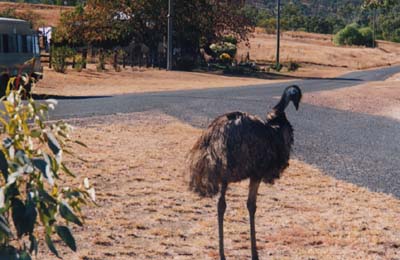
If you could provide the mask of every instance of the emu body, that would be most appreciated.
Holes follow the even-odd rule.
[[[283,171],[288,165],[293,138],[293,128],[287,119],[284,111],[291,100],[297,109],[302,95],[300,88],[294,85],[286,88],[279,102],[267,116],[266,120],[241,112],[232,112],[217,117],[197,141],[189,154],[190,189],[201,196],[210,197],[220,193],[218,205],[219,241],[221,259],[225,259],[223,237],[223,218],[226,208],[225,195],[229,183],[250,179],[247,207],[249,211],[252,259],[258,259],[256,247],[255,224],[254,217],[256,210],[256,201],[258,189],[261,181],[273,184],[275,179],[278,179]]]

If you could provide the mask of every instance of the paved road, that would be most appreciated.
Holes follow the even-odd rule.
[[[299,111],[295,112],[291,106],[288,110],[288,116],[295,128],[295,140],[294,157],[316,165],[329,174],[337,178],[370,188],[372,190],[390,193],[400,198],[400,121],[393,120],[383,117],[373,116],[302,104]],[[263,117],[277,101],[276,97],[281,95],[283,89],[288,83],[277,84],[213,89],[140,94],[95,98],[61,99],[56,111],[52,115],[53,119],[77,117],[83,117],[154,110],[159,110],[176,117],[195,126],[204,127],[216,116],[227,111],[238,110],[250,112]],[[370,81],[376,81],[383,80],[395,73],[400,72],[400,66],[376,70],[354,72],[333,80],[313,79],[301,80],[294,83],[301,86],[304,92],[341,88],[360,84]]]

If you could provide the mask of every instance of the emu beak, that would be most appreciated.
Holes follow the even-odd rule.
[[[298,110],[299,106],[299,102],[295,102],[294,105],[296,109],[296,112]]]

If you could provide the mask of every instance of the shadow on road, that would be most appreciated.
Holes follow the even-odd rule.
[[[74,100],[89,99],[93,99],[108,98],[113,96],[105,96],[107,95],[101,96],[69,96],[55,95],[37,94],[33,94],[32,97],[36,100],[54,99],[65,100],[63,99]]]
[[[199,73],[222,75],[228,77],[238,77],[263,79],[276,80],[283,80],[287,79],[288,80],[292,79],[299,80],[319,80],[340,81],[354,81],[359,82],[364,80],[358,78],[344,77],[315,77],[299,76],[283,74],[271,72],[258,72],[244,73],[222,72],[204,72],[200,71]]]

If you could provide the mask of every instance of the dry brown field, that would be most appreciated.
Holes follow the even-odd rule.
[[[11,8],[16,9],[17,13],[28,13],[33,16],[37,16],[38,21],[34,24],[42,26],[57,26],[60,16],[63,11],[69,10],[72,8],[70,7],[58,6],[52,5],[36,4],[16,3],[4,2],[0,2],[0,11]]]
[[[281,61],[286,62],[293,61],[301,64],[305,66],[310,65],[318,65],[322,67],[341,68],[356,70],[398,64],[400,61],[400,44],[382,41],[378,41],[378,47],[374,49],[370,48],[352,46],[346,47],[337,47],[332,42],[332,35],[325,35],[301,32],[283,32],[281,40]],[[264,33],[261,29],[257,29],[255,33],[250,38],[250,49],[243,44],[238,53],[238,57],[245,57],[248,51],[251,59],[261,63],[269,63],[274,61],[276,56],[276,36],[271,34]]]
[[[56,245],[67,259],[103,260],[108,259],[218,259],[218,243],[216,198],[200,198],[188,191],[185,164],[186,154],[202,131],[192,127],[170,116],[157,111],[77,120],[69,122],[77,126],[75,137],[85,141],[89,148],[76,148],[89,163],[73,161],[68,162],[81,177],[88,176],[96,189],[98,207],[88,207],[83,211],[87,215],[85,226],[74,228],[79,248],[77,254],[67,250],[58,239]],[[260,259],[400,259],[400,201],[388,195],[373,192],[329,177],[315,167],[293,159],[281,179],[273,186],[262,184],[259,193],[256,221]],[[226,254],[229,259],[250,259],[249,227],[246,203],[248,181],[231,185],[227,195],[228,207],[225,218]],[[43,244],[37,259],[54,259]]]

